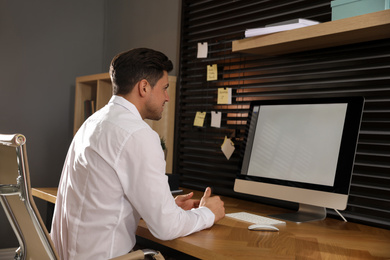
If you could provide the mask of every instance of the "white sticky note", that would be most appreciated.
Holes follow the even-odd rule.
[[[208,43],[206,42],[198,42],[197,58],[207,58],[208,50]]]
[[[235,149],[234,143],[230,139],[225,136],[225,138],[223,144],[221,145],[221,149],[227,159],[229,160]]]
[[[218,91],[217,104],[231,104],[232,100],[232,89],[230,88],[218,88]]]
[[[211,127],[213,127],[220,128],[221,124],[221,117],[222,113],[221,112],[211,111]]]

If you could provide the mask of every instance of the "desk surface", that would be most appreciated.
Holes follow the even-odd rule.
[[[283,226],[279,226],[280,232],[249,231],[247,228],[249,224],[226,217],[210,228],[178,239],[167,241],[162,241],[153,237],[147,228],[145,222],[141,220],[137,231],[137,235],[192,256],[202,259],[330,259],[390,259],[390,230],[381,229],[349,222],[345,222],[330,218],[324,220],[299,224],[288,222]],[[264,215],[282,213],[288,211],[279,208],[227,197],[221,197],[225,203],[226,213],[244,211]],[[56,188],[37,188],[33,190],[33,195],[55,204]],[[200,198],[203,192],[195,192],[195,197]]]
[[[56,199],[57,193],[58,188],[49,187],[47,188],[32,188],[32,195],[39,198],[52,203],[54,204],[56,203]]]

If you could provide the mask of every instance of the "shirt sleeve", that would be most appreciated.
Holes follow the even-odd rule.
[[[152,234],[159,239],[164,240],[168,240],[187,235],[213,226],[215,216],[208,208],[203,207],[186,211],[177,206],[170,190],[165,170],[166,165],[158,134],[151,129],[146,128],[133,133],[124,144],[123,150],[120,154],[117,164],[117,172],[123,187],[125,195],[135,210],[145,221]]]

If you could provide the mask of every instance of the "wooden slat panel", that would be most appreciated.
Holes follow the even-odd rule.
[[[225,195],[268,201],[267,199],[242,196],[233,192],[234,179],[241,166],[247,117],[250,101],[267,99],[356,95],[362,95],[366,99],[353,174],[350,202],[345,213],[354,221],[390,228],[389,212],[385,205],[389,202],[390,154],[390,40],[386,39],[268,57],[232,52],[232,42],[243,38],[245,29],[299,17],[317,20],[321,22],[330,21],[331,10],[329,1],[283,1],[275,0],[227,1],[206,0],[202,1],[183,1],[180,70],[177,93],[179,102],[176,112],[176,131],[174,173],[180,174],[183,186],[202,189],[207,186],[212,186],[215,192]],[[217,90],[221,87],[232,87],[233,105],[217,105]],[[220,148],[225,136],[232,136],[236,149],[229,161],[225,158]],[[206,59],[197,59],[197,42],[207,41],[209,45],[209,53]],[[206,81],[206,65],[218,64],[218,81]],[[210,127],[210,111],[222,111],[221,129]],[[196,111],[206,111],[205,127],[194,127],[193,122]]]

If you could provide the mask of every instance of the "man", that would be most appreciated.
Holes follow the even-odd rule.
[[[52,239],[61,259],[106,259],[125,254],[131,250],[135,244],[135,234],[139,220],[143,218],[152,234],[159,239],[168,240],[187,235],[209,227],[222,218],[225,213],[223,203],[219,197],[211,197],[209,187],[200,201],[191,199],[192,193],[173,198],[170,192],[165,171],[165,161],[158,134],[151,129],[143,119],[160,120],[165,102],[170,101],[167,93],[168,83],[168,72],[172,70],[172,63],[164,54],[150,49],[140,48],[121,53],[114,58],[110,67],[110,74],[113,86],[113,96],[107,105],[86,120],[74,137],[66,158],[59,186],[51,233]]]

